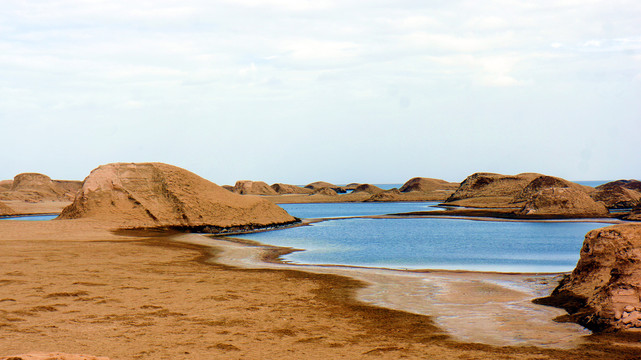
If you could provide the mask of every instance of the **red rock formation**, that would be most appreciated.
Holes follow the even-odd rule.
[[[101,166],[93,170],[85,180],[82,188],[71,205],[65,208],[59,218],[64,219],[89,218],[120,223],[127,227],[182,227],[186,228],[209,227],[205,231],[214,232],[222,228],[241,227],[261,227],[289,223],[296,220],[281,208],[266,200],[257,197],[243,196],[229,192],[221,187],[181,168],[161,163],[115,163]]]
[[[463,205],[470,206],[508,206],[517,194],[521,192],[530,182],[542,175],[533,173],[526,173],[512,176],[490,173],[476,173],[469,176],[463,181],[459,187],[446,201],[446,203],[451,203],[462,200],[469,200]]]
[[[17,200],[33,202],[41,201],[72,200],[81,186],[81,181],[74,181],[52,180],[46,175],[35,173],[23,173],[16,175],[11,184],[11,188],[0,193],[0,199],[9,200]]]

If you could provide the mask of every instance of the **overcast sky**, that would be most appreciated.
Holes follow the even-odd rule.
[[[459,181],[477,170],[502,173],[539,172],[575,180],[641,178],[641,2],[637,0],[441,1],[376,0],[366,1],[279,0],[179,1],[59,0],[55,1],[3,0],[0,15],[0,122],[2,134],[0,179],[9,179],[21,172],[41,172],[58,179],[82,179],[94,168],[104,163],[158,161],[180,166],[222,185],[245,179],[304,184],[318,180],[334,182],[399,183],[417,175]]]

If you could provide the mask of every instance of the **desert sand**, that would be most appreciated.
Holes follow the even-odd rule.
[[[365,283],[342,276],[273,269],[243,269],[217,264],[214,260],[219,248],[174,241],[165,232],[151,233],[118,232],[104,223],[87,220],[63,220],[43,222],[26,222],[5,220],[0,222],[0,261],[3,265],[0,275],[0,356],[40,352],[49,353],[86,354],[114,359],[256,359],[260,358],[305,359],[403,358],[476,359],[558,359],[612,358],[614,353],[621,358],[631,358],[641,350],[622,338],[614,342],[603,336],[586,338],[586,343],[570,349],[486,345],[455,340],[436,324],[431,317],[369,305],[353,298]],[[481,288],[473,294],[482,294],[488,290]]]

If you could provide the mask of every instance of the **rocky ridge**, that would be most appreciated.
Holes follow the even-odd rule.
[[[49,201],[69,201],[73,199],[76,193],[80,188],[82,183],[78,181],[52,180],[49,176],[37,173],[23,173],[15,176],[13,181],[5,181],[3,188],[5,189],[0,192],[0,200],[17,200],[30,202]]]
[[[266,183],[261,181],[239,180],[235,184],[233,192],[243,195],[275,195],[278,193]]]

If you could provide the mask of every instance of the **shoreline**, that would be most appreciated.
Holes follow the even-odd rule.
[[[508,273],[444,270],[407,270],[356,267],[336,265],[308,265],[288,264],[278,260],[279,256],[296,250],[234,239],[195,234],[185,234],[172,237],[173,241],[216,249],[207,261],[237,268],[271,270],[290,270],[316,274],[336,275],[352,279],[366,285],[355,292],[355,300],[369,305],[431,317],[437,325],[456,341],[479,343],[495,346],[533,346],[556,349],[570,349],[585,343],[584,337],[591,333],[577,324],[557,323],[552,319],[565,314],[563,310],[534,304],[530,300],[548,294],[562,277],[562,273],[546,274]]]

